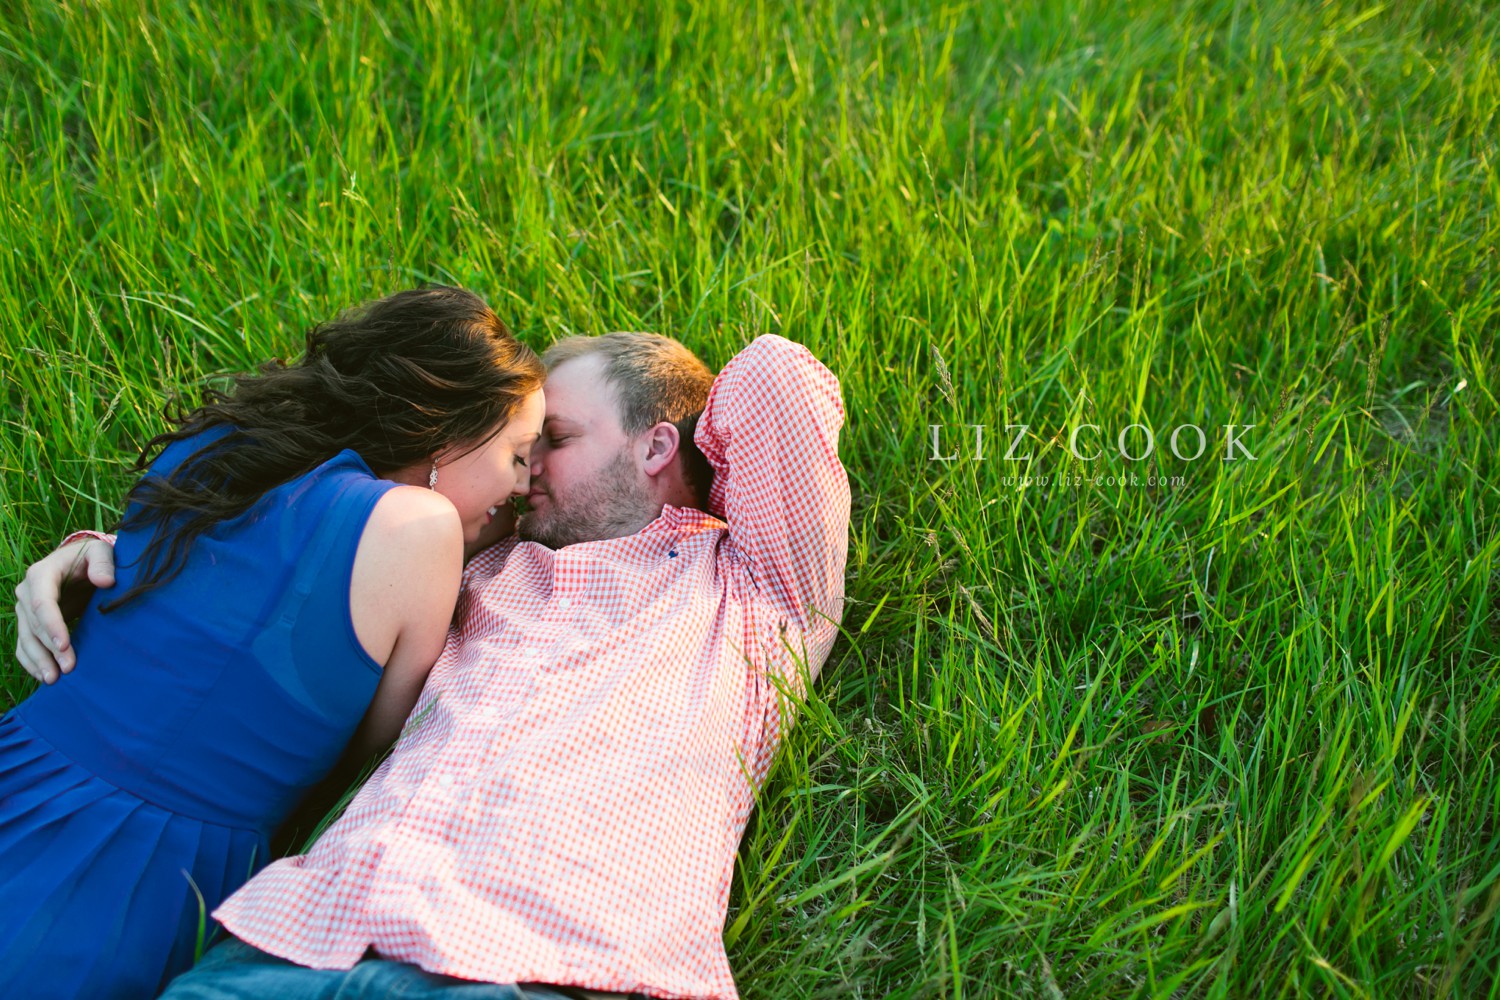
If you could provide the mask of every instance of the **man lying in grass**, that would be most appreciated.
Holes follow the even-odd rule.
[[[467,567],[456,627],[394,749],[309,853],[274,862],[212,913],[233,934],[169,987],[166,998],[382,996],[416,988],[498,998],[570,996],[567,986],[672,997],[737,998],[722,939],[735,851],[783,728],[778,687],[800,694],[825,662],[842,616],[850,496],[836,444],[844,413],[837,380],[806,349],[774,335],[760,336],[715,377],[679,343],[645,333],[562,340],[547,353],[545,433],[531,453],[531,487],[517,533],[480,553]],[[97,542],[79,573],[108,556]]]

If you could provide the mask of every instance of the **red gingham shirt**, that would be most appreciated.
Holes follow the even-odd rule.
[[[509,539],[476,556],[467,570],[459,621],[392,753],[307,855],[274,861],[212,914],[248,944],[308,967],[348,970],[370,949],[435,973],[494,983],[539,982],[675,998],[738,999],[722,936],[737,846],[786,722],[772,675],[799,698],[829,655],[842,613],[851,493],[836,448],[844,413],[838,380],[802,346],[767,334],[740,352],[716,378],[694,439],[716,471],[708,513],[669,506],[636,535],[557,548]]]

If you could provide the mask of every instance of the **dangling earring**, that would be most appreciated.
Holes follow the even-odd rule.
[[[429,474],[428,483],[429,489],[435,490],[437,479],[437,464],[434,460]]]

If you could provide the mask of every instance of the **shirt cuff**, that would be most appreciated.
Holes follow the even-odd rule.
[[[116,539],[116,535],[89,530],[81,530],[70,533],[60,542],[59,549],[81,538],[92,538],[107,542],[114,546]]]

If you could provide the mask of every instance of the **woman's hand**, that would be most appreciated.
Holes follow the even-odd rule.
[[[113,547],[109,542],[94,538],[82,538],[64,545],[29,567],[25,576],[16,588],[17,640],[16,657],[30,675],[45,684],[51,684],[73,669],[76,659],[66,625],[67,620],[80,615],[96,588],[113,586],[115,581]]]

